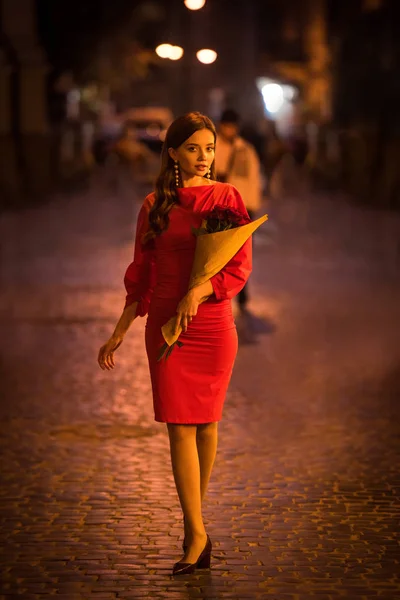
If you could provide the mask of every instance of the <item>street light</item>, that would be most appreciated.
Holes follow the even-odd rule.
[[[155,51],[160,58],[169,58],[171,51],[172,47],[171,44],[170,44],[165,43],[158,46]]]
[[[184,3],[186,7],[190,10],[197,10],[202,9],[206,2],[206,0],[184,0]]]
[[[179,60],[183,56],[184,52],[183,48],[166,43],[165,43],[158,46],[155,51],[160,58],[174,60]]]
[[[282,107],[285,101],[283,90],[282,86],[276,83],[270,83],[263,86],[262,90],[261,90],[265,106],[268,112],[273,113],[277,113]]]
[[[217,54],[214,50],[210,49],[200,49],[196,54],[196,56],[199,61],[200,62],[204,64],[210,64],[214,63],[217,58]]]
[[[179,46],[172,46],[171,49],[169,57],[170,60],[178,60],[183,57],[184,52],[183,48],[182,48]]]

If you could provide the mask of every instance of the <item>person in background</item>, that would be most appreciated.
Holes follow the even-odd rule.
[[[250,218],[254,219],[256,211],[261,207],[262,188],[260,166],[260,162],[255,148],[239,135],[239,116],[237,112],[231,109],[225,109],[220,119],[217,138],[215,162],[217,177],[218,181],[229,183],[236,187],[243,199]],[[246,311],[249,298],[247,283],[237,296],[239,307],[242,312]]]
[[[264,135],[264,142],[262,156],[263,165],[266,178],[267,188],[267,193],[269,193],[269,186],[275,169],[282,158],[288,151],[287,146],[278,134],[275,122],[269,119],[264,119],[261,125]]]

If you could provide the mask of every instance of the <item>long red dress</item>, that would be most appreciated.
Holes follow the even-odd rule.
[[[152,385],[155,421],[182,424],[199,424],[219,421],[238,348],[237,333],[232,313],[231,300],[243,287],[251,273],[251,240],[247,241],[229,263],[211,279],[214,292],[210,298],[199,306],[197,314],[180,338],[184,345],[180,348],[175,347],[168,359],[157,363],[157,355],[164,341],[160,328],[176,313],[177,305],[187,292],[197,238],[192,234],[192,227],[199,227],[201,223],[201,213],[212,209],[215,204],[232,207],[248,215],[238,190],[229,184],[216,183],[178,189],[179,205],[174,206],[169,214],[170,220],[168,228],[150,244],[142,246],[141,238],[148,228],[148,215],[154,200],[154,194],[147,195],[138,217],[135,245],[134,259],[127,269],[124,281],[127,293],[125,307],[138,300],[137,314],[141,316],[148,314],[145,339]]]

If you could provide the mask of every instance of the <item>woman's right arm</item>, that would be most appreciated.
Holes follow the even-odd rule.
[[[137,317],[136,310],[139,302],[134,302],[126,307],[120,317],[117,323],[113,333],[108,341],[100,348],[98,356],[98,363],[103,370],[110,370],[115,366],[114,353],[121,344],[125,335],[133,322]]]
[[[151,206],[151,198],[147,197],[139,213],[136,232],[134,257],[133,261],[128,267],[125,274],[124,281],[127,294],[124,309],[109,340],[99,349],[98,360],[101,369],[110,369],[114,367],[114,352],[121,344],[125,335],[133,322],[138,317],[147,314],[155,282],[155,261],[154,248],[142,246],[141,240],[148,227],[148,216]]]

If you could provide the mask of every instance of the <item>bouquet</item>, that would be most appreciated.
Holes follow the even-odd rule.
[[[197,238],[194,258],[189,285],[189,290],[208,281],[228,263],[258,227],[268,219],[268,214],[252,222],[249,218],[233,208],[216,205],[211,211],[202,214],[202,223],[199,229],[192,228],[192,231]],[[161,346],[157,360],[161,361],[163,357],[168,358],[175,346],[182,347],[183,343],[178,339],[183,329],[175,332],[175,328],[177,316],[173,316],[162,328],[162,332],[165,343]]]

